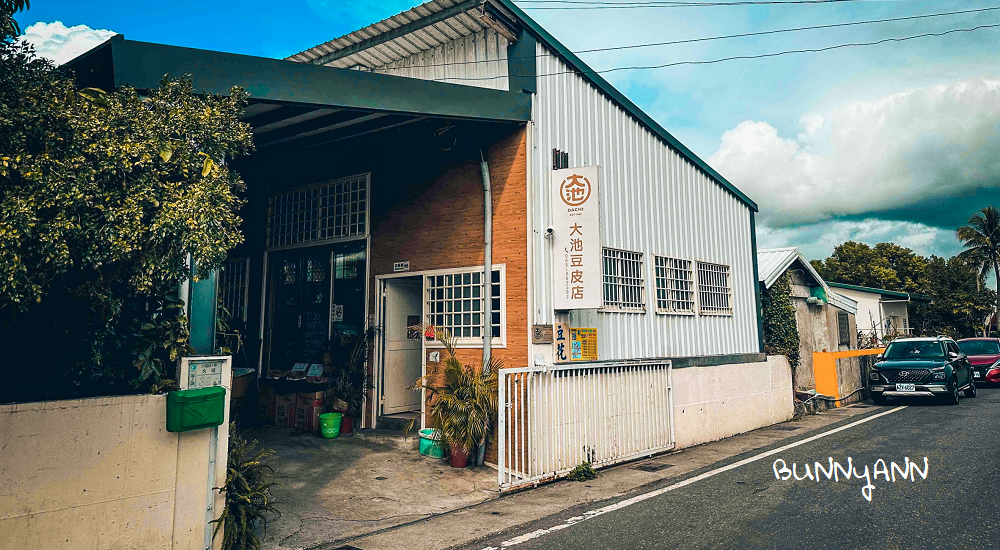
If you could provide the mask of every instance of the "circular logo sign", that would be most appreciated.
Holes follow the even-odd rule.
[[[580,175],[575,174],[568,177],[562,182],[559,192],[561,200],[569,206],[574,207],[584,204],[589,198],[591,194],[591,185],[588,179]]]

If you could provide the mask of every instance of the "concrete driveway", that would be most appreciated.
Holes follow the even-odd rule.
[[[460,470],[449,467],[445,461],[420,456],[416,450],[406,451],[344,436],[327,441],[314,434],[287,428],[265,426],[249,430],[246,437],[258,440],[258,448],[274,448],[278,454],[276,466],[281,487],[274,490],[282,516],[269,523],[262,548],[266,550],[303,549],[375,532],[483,502],[497,496],[496,471],[487,467]]]

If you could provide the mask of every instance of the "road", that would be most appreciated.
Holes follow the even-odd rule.
[[[888,407],[872,407],[870,413],[845,421],[839,432],[829,427],[774,446],[779,449],[801,442],[797,445],[757,459],[767,449],[755,451],[675,479],[666,488],[549,517],[468,548],[635,550],[669,548],[835,548],[855,549],[938,548],[1000,548],[1000,389],[980,388],[978,398],[963,398],[958,406],[942,405],[919,399],[891,400]],[[848,459],[861,478],[845,479],[842,471],[835,468],[836,481],[815,470],[816,461],[829,470],[830,459],[847,469]],[[891,472],[871,477],[880,459]],[[923,470],[926,456],[926,475],[906,467],[906,457]],[[912,481],[890,467],[893,462],[911,474]],[[819,481],[806,478],[806,469],[819,477]],[[793,468],[800,481],[781,468]],[[867,466],[870,482],[863,479]]]

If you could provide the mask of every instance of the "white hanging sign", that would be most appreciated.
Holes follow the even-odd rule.
[[[599,192],[599,166],[552,170],[553,282],[554,310],[595,309],[602,307],[602,252],[600,238]]]

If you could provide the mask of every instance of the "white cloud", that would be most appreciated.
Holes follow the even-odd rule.
[[[850,240],[872,245],[882,242],[890,242],[909,248],[922,255],[935,255],[949,257],[963,250],[952,230],[942,229],[914,222],[873,219],[859,220],[829,220],[807,225],[788,227],[774,227],[764,224],[758,224],[758,247],[763,248],[797,246],[808,259],[824,259],[832,253],[834,247]]]
[[[1000,81],[976,79],[911,90],[871,101],[843,104],[826,113],[809,113],[799,119],[803,130],[794,138],[783,137],[768,122],[747,120],[724,133],[718,150],[708,159],[709,163],[761,205],[761,218],[773,227],[815,222],[841,216],[859,215],[889,209],[905,209],[929,198],[959,196],[986,188],[1000,188]]]
[[[117,33],[109,30],[93,29],[83,24],[70,27],[66,27],[60,20],[49,23],[39,22],[27,27],[21,39],[33,45],[38,55],[49,59],[58,64],[64,63],[102,43]]]

